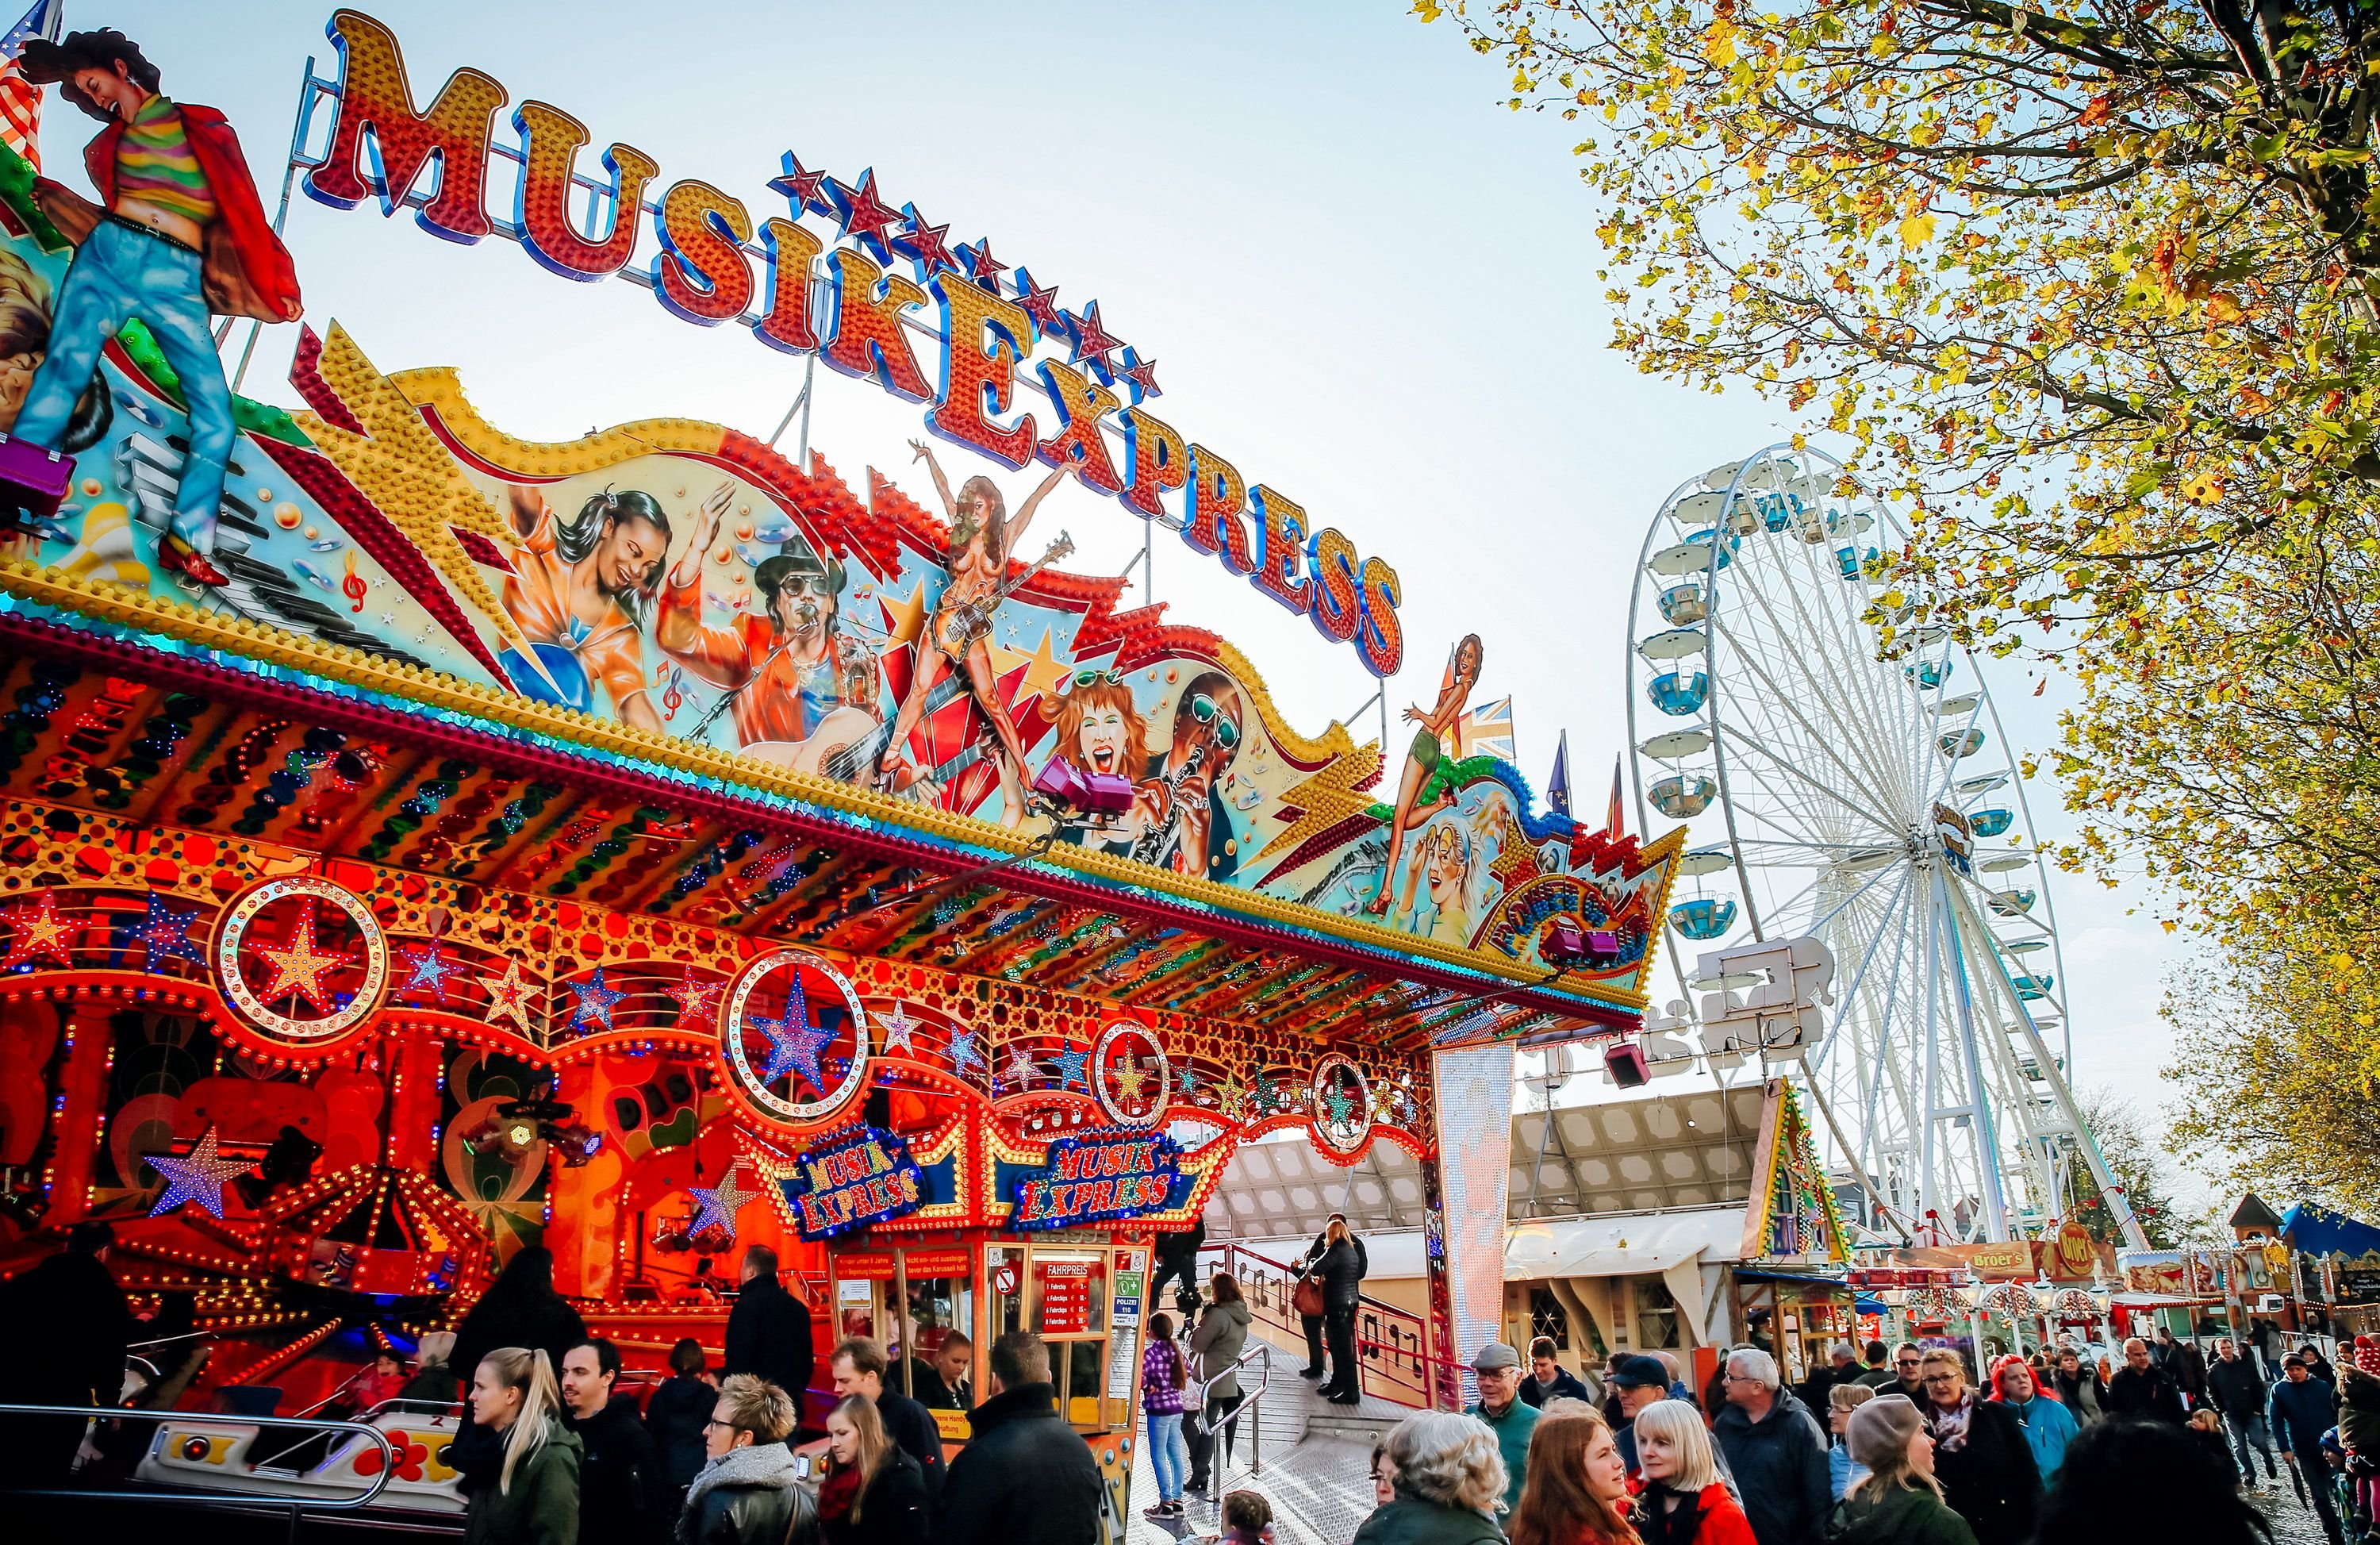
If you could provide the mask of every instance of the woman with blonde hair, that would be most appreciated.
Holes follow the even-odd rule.
[[[1710,1435],[1697,1410],[1685,1401],[1664,1399],[1643,1409],[1634,1418],[1633,1429],[1644,1488],[1637,1501],[1635,1518],[1645,1545],[1755,1545],[1755,1536],[1743,1510],[1720,1474]]]
[[[1520,1501],[1506,1527],[1511,1545],[1635,1545],[1638,1538],[1621,1511],[1629,1479],[1612,1431],[1600,1415],[1582,1402],[1565,1399],[1548,1404],[1532,1430]]]
[[[1847,1437],[1850,1419],[1858,1407],[1876,1396],[1875,1387],[1854,1383],[1837,1383],[1828,1393],[1829,1465],[1833,1496],[1839,1501],[1849,1495],[1851,1489],[1869,1473],[1852,1457]]]
[[[1871,1471],[1836,1508],[1828,1533],[1828,1545],[1975,1545],[1975,1538],[1966,1520],[1949,1507],[1933,1470],[1934,1442],[1916,1406],[1903,1395],[1885,1393],[1855,1408],[1846,1427],[1851,1458]]]
[[[1320,1281],[1324,1296],[1324,1335],[1330,1354],[1330,1374],[1318,1393],[1335,1404],[1353,1405],[1361,1403],[1361,1371],[1356,1359],[1355,1320],[1361,1295],[1360,1283],[1367,1263],[1344,1219],[1333,1216],[1325,1231],[1326,1247],[1307,1271]]]
[[[503,1346],[486,1354],[476,1366],[469,1397],[475,1422],[498,1436],[503,1463],[492,1484],[481,1485],[469,1498],[465,1545],[575,1545],[578,1531],[580,1442],[559,1422],[559,1393],[550,1359],[543,1350]]]
[[[928,1531],[928,1495],[921,1466],[888,1436],[874,1403],[862,1393],[845,1396],[828,1415],[828,1474],[818,1493],[821,1531],[827,1545],[924,1545]]]
[[[1506,1472],[1493,1432],[1475,1417],[1451,1413],[1419,1413],[1402,1421],[1388,1438],[1384,1459],[1393,1467],[1394,1499],[1372,1513],[1355,1533],[1353,1545],[1504,1545],[1505,1537],[1494,1519],[1508,1485]]]

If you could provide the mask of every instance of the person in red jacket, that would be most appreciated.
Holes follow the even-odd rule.
[[[19,61],[27,80],[59,85],[67,101],[109,126],[85,149],[86,168],[103,202],[97,206],[48,178],[36,183],[42,210],[79,249],[57,298],[48,348],[11,432],[16,441],[54,451],[107,340],[135,317],[145,324],[177,377],[188,413],[189,447],[169,529],[159,542],[158,565],[204,586],[228,583],[212,556],[225,471],[236,432],[230,399],[210,328],[210,311],[274,322],[296,321],[303,310],[293,263],[264,214],[236,136],[220,111],[164,98],[159,71],[121,31],[104,29],[28,42]]]
[[[1748,1518],[1721,1477],[1711,1438],[1698,1412],[1687,1402],[1665,1399],[1647,1407],[1635,1417],[1636,1444],[1645,1485],[1634,1502],[1633,1521],[1645,1545],[1755,1545],[1755,1538]]]

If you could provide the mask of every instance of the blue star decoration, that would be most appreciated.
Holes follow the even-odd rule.
[[[1087,1068],[1088,1053],[1087,1050],[1070,1047],[1061,1052],[1056,1058],[1059,1071],[1059,1086],[1062,1089],[1073,1083],[1081,1082],[1088,1089]]]
[[[831,1033],[810,1025],[805,991],[797,975],[789,992],[785,1017],[775,1019],[747,1016],[747,1024],[759,1030],[770,1040],[771,1052],[760,1078],[763,1084],[773,1083],[792,1072],[797,1072],[821,1098],[829,1089],[818,1055],[832,1039]]]
[[[760,1192],[741,1189],[737,1178],[739,1165],[732,1167],[716,1188],[689,1187],[689,1194],[697,1199],[698,1210],[687,1227],[688,1237],[699,1235],[714,1223],[733,1239],[736,1235],[735,1219],[742,1207]]]
[[[402,953],[410,974],[404,989],[408,991],[431,991],[443,1003],[447,979],[460,969],[460,962],[445,955],[441,945],[434,942],[425,949],[409,947]]]
[[[227,1182],[254,1169],[253,1165],[218,1157],[216,1129],[211,1125],[200,1137],[186,1159],[164,1153],[148,1155],[148,1162],[167,1183],[164,1190],[149,1213],[152,1218],[169,1212],[187,1202],[196,1202],[219,1221],[223,1215],[222,1188]]]
[[[1324,1097],[1330,1125],[1335,1127],[1351,1126],[1354,1111],[1354,1100],[1344,1088],[1334,1078],[1328,1085]]]
[[[160,894],[152,891],[146,894],[146,914],[140,921],[124,924],[130,940],[138,941],[144,949],[144,971],[156,973],[163,958],[176,957],[204,965],[202,951],[188,938],[188,930],[197,919],[197,909],[176,910]]]
[[[598,1023],[606,1031],[613,1028],[612,1007],[626,996],[625,991],[611,989],[606,985],[603,967],[598,966],[589,983],[568,983],[577,1001],[571,1021],[573,1028]]]
[[[1186,1097],[1193,1095],[1198,1087],[1197,1079],[1193,1069],[1186,1064],[1179,1070],[1177,1084],[1179,1092]]]
[[[976,1033],[964,1028],[954,1028],[950,1036],[949,1053],[953,1072],[963,1072],[969,1064],[983,1070],[986,1066],[978,1051]]]

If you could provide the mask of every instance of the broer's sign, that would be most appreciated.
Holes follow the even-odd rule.
[[[1363,557],[1337,529],[1313,526],[1303,507],[1149,413],[1144,400],[1158,394],[1152,366],[1105,329],[1095,302],[1069,311],[1025,269],[992,260],[987,241],[953,244],[911,204],[894,208],[880,193],[871,169],[850,183],[805,168],[790,151],[771,187],[786,209],[756,221],[745,202],[702,181],[680,179],[649,201],[660,164],[634,147],[614,142],[601,155],[610,180],[608,229],[582,231],[569,211],[574,173],[589,129],[563,109],[532,99],[511,114],[521,169],[512,218],[503,229],[551,273],[583,281],[626,271],[648,210],[660,248],[648,273],[654,298],[674,315],[701,326],[745,321],[759,341],[927,404],[928,430],[1015,468],[1033,460],[1071,468],[1084,486],[1116,498],[1138,516],[1177,527],[1185,541],[1337,641],[1351,642],[1374,675],[1393,675],[1402,662],[1401,580],[1382,559]],[[325,157],[302,184],[311,198],[345,209],[376,196],[385,215],[413,202],[424,230],[469,244],[501,229],[487,209],[488,164],[505,87],[480,69],[461,68],[419,110],[394,32],[371,17],[342,8],[327,27],[343,62],[337,110]],[[930,383],[912,345],[906,312],[931,304],[939,308],[939,381]],[[1056,421],[1012,412],[1019,371],[1037,374]],[[832,242],[801,223],[808,214],[837,223]],[[1062,346],[1065,357],[1036,355],[1044,341]]]

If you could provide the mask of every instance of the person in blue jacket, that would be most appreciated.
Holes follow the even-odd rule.
[[[2017,1354],[2007,1354],[1994,1362],[1991,1400],[2004,1405],[2022,1427],[2045,1488],[2052,1482],[2061,1466],[2068,1444],[2079,1434],[2080,1425],[2073,1414],[2034,1381],[2030,1366]]]
[[[2335,1422],[2334,1390],[2327,1381],[2312,1377],[2304,1358],[2293,1353],[2283,1360],[2284,1380],[2274,1385],[2268,1398],[2268,1425],[2281,1444],[2289,1466],[2297,1471],[2322,1520],[2325,1534],[2332,1545],[2343,1545],[2343,1533],[2332,1491],[2329,1468],[2322,1448],[2324,1434]]]
[[[1572,1397],[1595,1405],[1597,1400],[1584,1382],[1556,1361],[1557,1346],[1550,1337],[1539,1336],[1530,1344],[1531,1376],[1521,1380],[1520,1398],[1531,1407],[1542,1408],[1549,1400]]]

